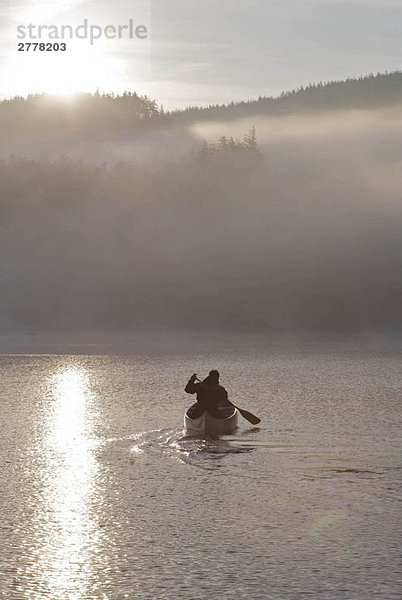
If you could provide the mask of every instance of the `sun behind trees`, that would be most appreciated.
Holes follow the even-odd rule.
[[[42,94],[29,96],[25,99],[20,97],[4,100],[0,104],[0,142],[16,138],[23,139],[64,138],[78,140],[123,138],[143,129],[153,127],[154,121],[163,117],[157,103],[146,96],[140,96],[134,92],[126,92],[122,95],[104,94],[97,92],[95,94],[81,93],[69,99]]]

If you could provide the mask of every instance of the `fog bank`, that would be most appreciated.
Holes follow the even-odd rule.
[[[15,158],[0,163],[0,205],[1,331],[134,331],[140,329],[267,331],[390,331],[402,329],[402,204],[401,200],[402,134],[402,110],[396,108],[371,111],[334,111],[318,117],[301,115],[188,125],[184,136],[169,135],[164,155],[136,159],[135,153],[116,163],[114,149],[106,165],[86,164],[79,161],[38,162]],[[255,123],[260,151],[230,141],[229,135],[240,136]],[[229,136],[214,147],[201,147],[201,139],[214,140],[223,135]]]

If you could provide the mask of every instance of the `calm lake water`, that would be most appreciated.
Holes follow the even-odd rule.
[[[38,355],[36,346],[9,346],[17,353],[0,355],[1,398],[0,525],[0,597],[6,600],[124,600],[265,600],[312,599],[366,600],[399,598],[398,569],[400,459],[398,455],[402,389],[402,345],[395,338],[389,342],[313,341],[272,342],[256,337],[212,339],[206,336],[184,342],[166,337],[146,343],[82,347],[43,345]],[[182,391],[192,372],[204,375],[216,367],[232,401],[263,418],[258,429],[242,420],[236,433],[218,440],[191,439],[182,434],[183,411],[193,400]]]

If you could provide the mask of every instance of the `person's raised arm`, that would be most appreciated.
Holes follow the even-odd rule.
[[[185,392],[191,394],[192,394],[196,393],[197,389],[197,384],[195,384],[195,380],[197,379],[197,375],[195,374],[193,374],[187,384],[185,388]]]

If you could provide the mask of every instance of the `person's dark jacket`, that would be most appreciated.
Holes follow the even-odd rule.
[[[218,384],[211,383],[206,380],[200,383],[195,383],[191,378],[185,388],[185,392],[197,395],[197,401],[202,411],[206,410],[211,414],[216,413],[218,405],[224,406],[229,404],[227,392],[224,387]]]

